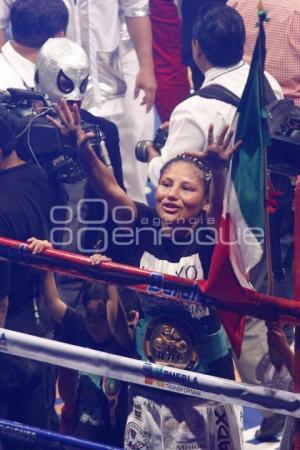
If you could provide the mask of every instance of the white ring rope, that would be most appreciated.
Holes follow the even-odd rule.
[[[145,386],[149,386],[168,391],[218,402],[248,406],[263,409],[290,416],[300,418],[300,395],[289,392],[254,386],[193,372],[172,368],[115,355],[46,339],[0,328],[0,352],[11,354],[73,369],[113,378]]]

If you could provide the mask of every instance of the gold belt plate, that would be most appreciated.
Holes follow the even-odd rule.
[[[144,350],[145,355],[148,359],[151,362],[176,368],[192,370],[199,362],[199,353],[197,336],[194,330],[188,322],[179,318],[166,315],[160,315],[152,320],[149,324],[145,333]]]

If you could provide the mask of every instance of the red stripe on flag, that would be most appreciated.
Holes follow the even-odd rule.
[[[243,303],[246,297],[245,292],[239,283],[234,273],[230,260],[229,250],[230,246],[225,243],[230,243],[229,236],[230,219],[228,214],[226,218],[222,217],[220,228],[222,235],[222,242],[219,241],[216,245],[213,255],[208,278],[204,290],[206,294],[219,300],[227,301],[231,303]],[[245,316],[234,313],[219,311],[219,315],[230,340],[235,353],[239,356],[241,352],[242,342],[245,324]]]

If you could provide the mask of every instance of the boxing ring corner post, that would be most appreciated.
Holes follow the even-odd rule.
[[[294,241],[295,251],[294,282],[294,286],[295,294],[294,292],[295,301],[300,301],[300,176],[298,176],[296,180],[295,199],[295,220]],[[295,347],[294,370],[294,379],[295,393],[300,393],[300,326],[296,326],[295,331]],[[294,450],[300,450],[300,419],[296,419],[296,431],[294,445]]]

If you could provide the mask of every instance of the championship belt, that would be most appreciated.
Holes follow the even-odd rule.
[[[118,400],[119,395],[121,390],[121,384],[119,380],[103,377],[102,380],[102,390],[103,392],[106,396],[108,400],[109,411],[110,417],[110,423],[112,428],[115,428],[116,424],[116,417],[115,412]]]
[[[169,366],[181,369],[193,370],[199,363],[199,352],[197,336],[193,328],[187,321],[168,315],[159,315],[150,322],[145,333],[144,348],[144,352],[149,361],[155,363]]]

